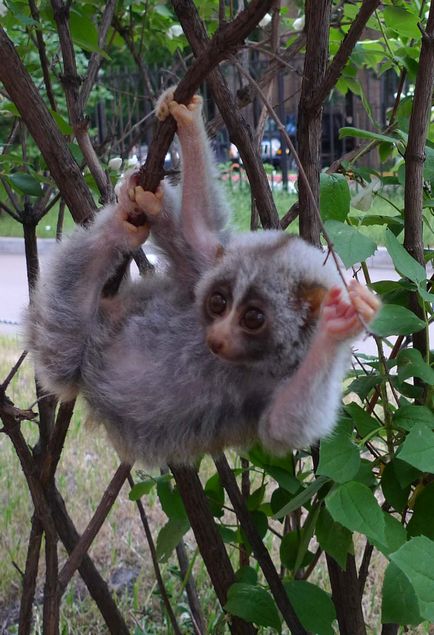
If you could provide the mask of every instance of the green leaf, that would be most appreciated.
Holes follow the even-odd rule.
[[[258,576],[256,571],[253,567],[249,566],[243,566],[235,572],[235,578],[236,582],[245,583],[251,585],[256,585]]]
[[[421,474],[421,472],[412,466],[396,457],[395,457],[393,461],[394,469],[397,479],[401,487],[404,488],[418,480]]]
[[[376,243],[349,225],[340,222],[335,220],[330,220],[325,222],[325,226],[335,249],[342,260],[347,269],[356,263],[364,261],[373,254],[377,248]]]
[[[353,552],[352,534],[349,530],[333,520],[326,508],[322,508],[316,526],[316,534],[318,542],[322,549],[329,555],[334,558],[341,568],[346,571],[347,554]]]
[[[353,402],[344,406],[344,411],[350,415],[353,421],[359,435],[363,438],[370,434],[379,427],[378,425],[378,421],[364,410],[361,406]]]
[[[281,624],[279,615],[272,597],[268,592],[261,587],[243,583],[233,583],[228,591],[228,599],[223,609],[229,613],[247,621],[261,626],[275,628],[279,633],[281,630]]]
[[[90,18],[75,9],[70,11],[69,23],[71,34],[74,44],[87,51],[100,53],[103,57],[108,58],[108,56],[104,51],[99,48],[98,41],[98,31],[96,26]]]
[[[384,8],[383,15],[386,26],[396,31],[400,37],[407,37],[418,40],[420,39],[421,35],[417,25],[420,19],[418,15],[409,11],[403,7],[389,6]]]
[[[292,531],[285,534],[281,540],[279,553],[281,562],[285,567],[291,571],[294,571],[297,563],[297,569],[303,566],[307,566],[312,560],[313,554],[307,550],[305,545],[302,545],[302,537],[298,531]],[[301,557],[298,555],[302,553]]]
[[[172,18],[173,17],[171,12],[167,6],[162,4],[158,4],[154,6],[154,11],[160,15],[164,17]]]
[[[161,528],[157,538],[156,550],[158,559],[164,561],[168,559],[168,558],[174,550],[190,527],[188,519],[169,518],[168,522]]]
[[[137,501],[143,496],[149,494],[152,488],[156,486],[156,482],[155,479],[147,479],[147,480],[137,483],[132,487],[129,493],[129,499],[133,501]]]
[[[396,511],[401,512],[403,511],[407,504],[411,488],[409,483],[406,487],[402,487],[395,471],[396,459],[394,459],[389,463],[387,464],[383,471],[381,479],[381,485],[384,496],[386,500]]]
[[[390,230],[386,229],[385,232],[385,242],[388,252],[392,259],[396,269],[400,274],[401,276],[406,277],[416,283],[425,283],[426,277],[425,269],[411,256]]]
[[[418,536],[411,539],[406,543],[397,551],[390,555],[390,559],[395,563],[408,578],[415,591],[421,616],[429,621],[434,622],[434,542],[423,536]]]
[[[414,467],[424,472],[434,473],[434,431],[424,423],[416,423],[408,435],[402,446],[398,456],[400,460],[405,461]]]
[[[387,556],[400,548],[407,540],[407,534],[406,530],[396,518],[383,511],[383,515],[385,526],[385,541],[377,541],[372,535],[369,539],[380,552]]]
[[[322,440],[320,446],[320,459],[317,471],[317,474],[329,477],[338,483],[342,483],[351,480],[357,473],[360,467],[360,455],[358,447],[353,442],[351,437],[352,427],[352,420],[341,419],[333,434],[329,437]]]
[[[391,561],[386,570],[383,584],[382,597],[382,614],[381,619],[382,623],[389,623],[417,625],[422,621],[420,614],[415,591],[409,580],[403,572]]]
[[[419,350],[415,349],[404,349],[399,354],[397,358],[398,366],[398,380],[402,382],[411,377],[417,377],[429,385],[434,385],[434,371],[424,360]]]
[[[350,207],[350,202],[351,198],[348,183],[345,177],[340,174],[334,174],[330,175],[325,173],[320,173],[320,208],[322,220],[331,220],[344,221],[349,213]]]
[[[73,129],[71,125],[56,111],[50,109],[50,112],[58,127],[61,132],[65,135],[69,135],[73,134]]]
[[[187,519],[187,514],[180,493],[176,488],[172,488],[171,483],[166,480],[162,481],[158,481],[157,488],[157,492],[162,508],[166,515],[170,518],[183,520]]]
[[[377,316],[369,327],[371,332],[381,337],[387,337],[391,335],[408,335],[421,330],[426,326],[424,321],[420,319],[410,310],[398,305],[390,304],[384,304],[381,308]]]
[[[352,137],[363,138],[380,141],[386,143],[395,143],[400,140],[390,135],[386,135],[373,132],[353,127],[342,127],[339,131],[339,138],[341,139],[345,137]]]
[[[285,589],[292,605],[302,625],[307,631],[323,635],[334,635],[334,630],[331,623],[336,619],[335,608],[330,596],[324,591],[318,587],[306,581],[292,580],[284,584]]]
[[[395,426],[403,428],[408,431],[412,430],[412,429],[416,423],[423,423],[432,428],[434,428],[434,414],[427,406],[411,405],[406,405],[401,407],[393,414],[393,422]]]
[[[354,481],[339,486],[328,494],[325,500],[327,509],[335,521],[352,531],[356,531],[366,535],[370,539],[382,544],[386,543],[385,526],[384,515],[374,495],[369,488],[362,484]]]
[[[330,480],[324,476],[320,476],[312,482],[301,492],[297,495],[286,505],[276,513],[274,514],[273,518],[279,519],[297,509],[309,501],[313,496],[325,484]]]
[[[407,526],[409,536],[425,535],[432,540],[434,540],[434,524],[433,520],[434,500],[434,483],[429,483],[418,495],[416,499],[413,514]]]
[[[223,505],[224,505],[225,496],[224,489],[220,481],[219,475],[220,474],[216,473],[208,479],[204,489],[205,493],[208,498],[209,507],[213,515],[217,517],[220,517],[224,515]]]
[[[258,509],[262,502],[264,497],[266,487],[263,485],[258,488],[248,497],[247,502],[247,507],[249,511],[253,511]]]
[[[21,172],[17,172],[17,173],[9,175],[8,178],[13,188],[17,191],[23,194],[38,197],[42,195],[42,190],[40,182],[35,178],[31,175],[26,173]]]

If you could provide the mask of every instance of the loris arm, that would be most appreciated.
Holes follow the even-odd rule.
[[[210,146],[205,129],[202,114],[202,98],[196,94],[187,106],[178,103],[173,100],[174,89],[169,89],[160,98],[157,104],[156,113],[160,120],[164,120],[170,113],[175,119],[177,123],[177,132],[180,143],[182,159],[182,196],[180,218],[180,228],[183,238],[194,253],[206,261],[214,261],[215,254],[219,244],[218,234],[225,224],[227,215],[226,205],[217,182],[217,176]]]
[[[88,229],[79,228],[59,246],[49,263],[46,273],[41,277],[35,290],[26,320],[26,336],[28,348],[34,353],[38,376],[44,388],[64,399],[72,398],[77,392],[83,353],[89,337],[98,335],[98,314],[103,286],[122,259],[124,254],[133,250],[145,240],[149,232],[149,225],[137,227],[130,224],[127,219],[140,205],[132,198],[130,183],[126,180],[119,193],[119,202],[99,212],[93,225]]]
[[[326,297],[317,330],[312,340],[310,348],[305,358],[294,375],[285,381],[276,389],[271,403],[260,421],[259,433],[262,443],[274,453],[281,454],[291,448],[305,447],[328,435],[334,427],[341,399],[341,385],[350,361],[350,340],[364,329],[358,316],[361,316],[365,324],[372,320],[379,308],[379,302],[371,292],[354,281],[350,287],[350,296],[351,304],[344,302],[340,288],[333,288]]]

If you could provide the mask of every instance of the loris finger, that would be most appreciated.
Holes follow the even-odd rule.
[[[163,191],[160,186],[155,193],[148,191],[143,190],[143,187],[137,186],[134,191],[135,201],[140,209],[150,216],[156,216],[161,212],[162,206]]]
[[[366,287],[357,282],[358,281],[353,280],[350,284],[349,293],[352,300],[355,297],[359,297],[363,299],[372,309],[377,310],[380,308],[381,304],[380,300]]]
[[[379,304],[374,308],[366,302],[364,297],[355,296],[351,298],[354,307],[358,313],[364,321],[369,322],[373,320],[378,310]]]

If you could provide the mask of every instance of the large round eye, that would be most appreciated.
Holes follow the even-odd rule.
[[[226,310],[227,305],[227,301],[225,297],[222,293],[218,292],[214,292],[208,297],[207,306],[208,310],[211,315],[216,315],[218,316],[223,315]]]
[[[255,331],[260,329],[265,323],[265,315],[260,309],[256,308],[248,308],[242,317],[241,322],[241,326],[251,331]]]

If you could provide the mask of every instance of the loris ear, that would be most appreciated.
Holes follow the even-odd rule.
[[[298,296],[301,302],[308,303],[309,307],[310,318],[314,319],[318,318],[320,313],[321,305],[327,292],[327,289],[320,285],[312,284],[304,284],[302,283],[299,287],[298,292]]]

